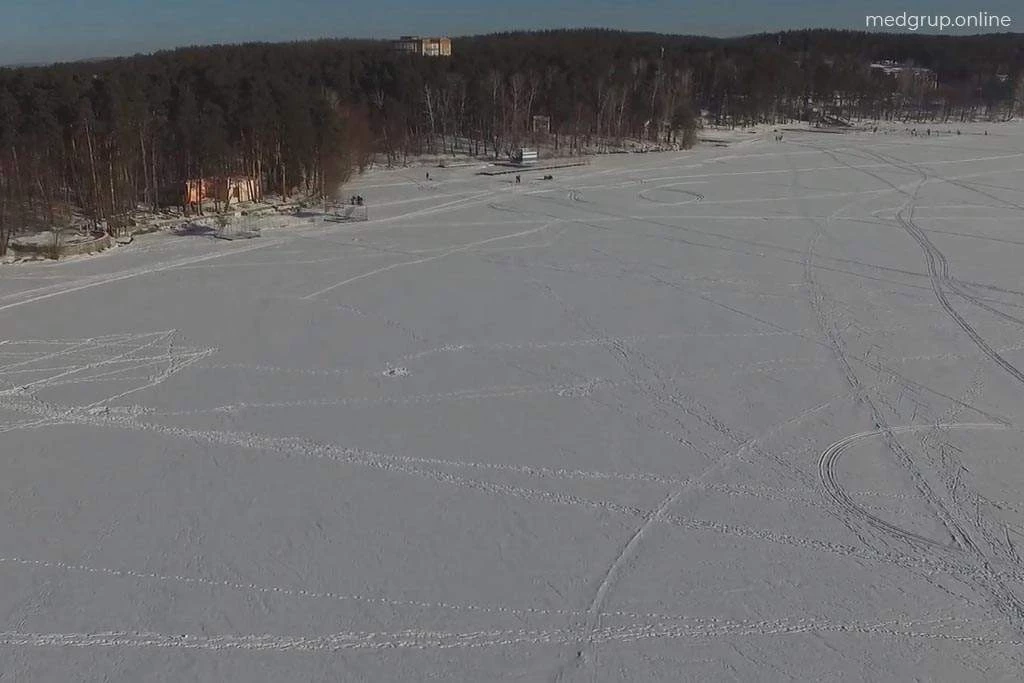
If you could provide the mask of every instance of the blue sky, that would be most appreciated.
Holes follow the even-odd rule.
[[[354,2],[350,0],[0,0],[0,64],[29,63],[131,54],[193,44],[271,41],[324,37],[389,37],[407,33],[461,35],[504,30],[588,26],[722,36],[807,27],[863,28],[865,14],[969,14],[981,11],[1012,16],[1015,31],[1024,33],[1024,7],[1019,0],[981,0],[976,7],[959,0],[865,0],[857,2],[836,2],[832,0],[629,0],[379,0]]]

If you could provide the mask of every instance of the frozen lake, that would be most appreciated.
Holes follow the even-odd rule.
[[[1024,126],[1007,123],[933,135],[805,132],[688,152],[600,157],[589,166],[483,177],[470,168],[375,172],[344,189],[367,197],[371,221],[351,224],[265,219],[259,239],[231,241],[157,233],[103,255],[62,263],[0,267],[0,679],[16,681],[401,681],[1016,680],[1024,663],[1024,470],[1019,426],[1024,415]]]

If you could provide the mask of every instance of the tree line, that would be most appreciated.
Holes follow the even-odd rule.
[[[467,154],[500,158],[522,145],[544,144],[561,154],[574,154],[640,140],[685,147],[693,144],[700,120],[719,125],[745,125],[831,117],[950,121],[1024,114],[1024,40],[1013,34],[961,37],[804,30],[725,39],[624,32],[595,29],[496,34],[455,39],[451,58],[426,58],[393,52],[386,41],[340,40],[196,47],[127,58],[0,70],[0,256],[13,231],[80,222],[116,224],[134,211],[182,204],[186,180],[241,175],[254,183],[253,194],[328,196],[376,156],[395,164],[415,154]],[[882,75],[869,64],[884,59],[931,69],[938,87],[915,78]]]

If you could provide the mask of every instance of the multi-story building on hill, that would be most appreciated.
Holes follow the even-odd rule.
[[[452,52],[451,39],[446,37],[431,37],[404,36],[393,42],[393,48],[397,51],[432,57],[451,56]]]

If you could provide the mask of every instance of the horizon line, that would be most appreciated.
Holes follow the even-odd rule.
[[[615,33],[724,41],[739,40],[762,36],[801,32],[825,31],[874,35],[913,37],[921,36],[960,39],[996,36],[1024,36],[1024,32],[1012,31],[993,31],[981,33],[956,33],[916,31],[870,30],[815,26],[808,26],[725,35],[694,34],[625,29],[599,26],[566,26],[550,28],[497,30],[481,33],[439,36],[457,40],[470,39],[506,35],[566,32],[606,31]],[[65,60],[0,63],[0,69],[26,69],[131,59],[193,49],[228,47],[239,47],[249,45],[282,45],[336,41],[343,42],[389,43],[402,37],[397,35],[390,38],[358,36],[326,36],[273,40],[244,40],[240,41],[185,44],[142,52],[86,57]]]

